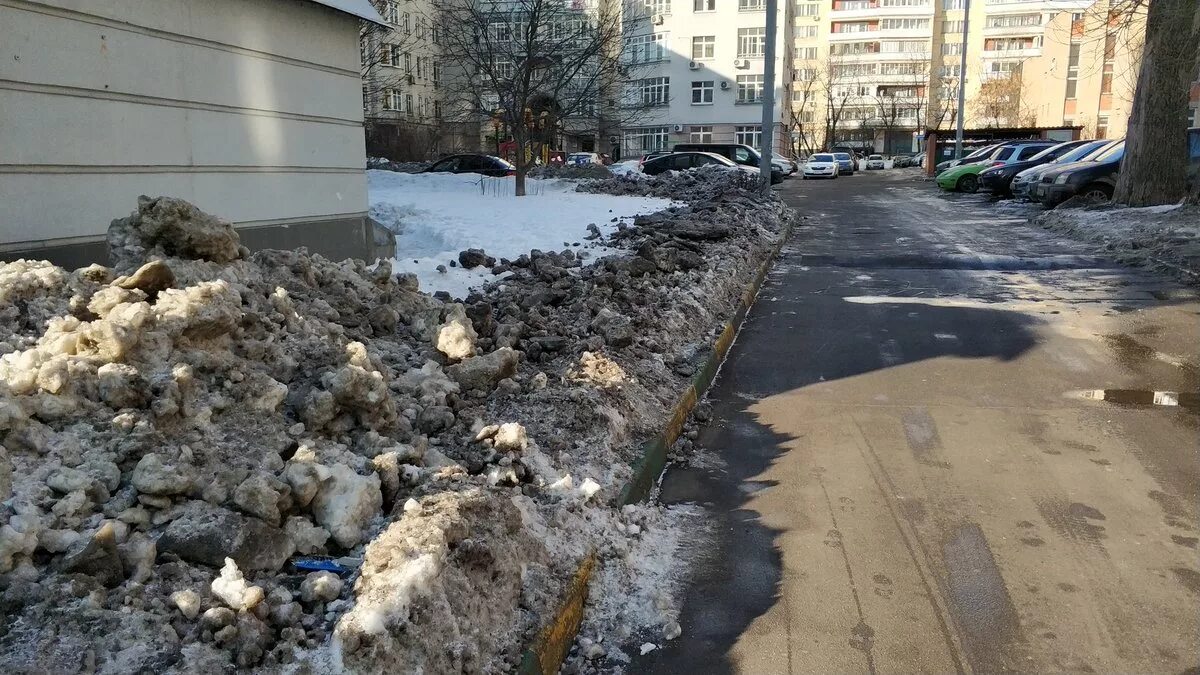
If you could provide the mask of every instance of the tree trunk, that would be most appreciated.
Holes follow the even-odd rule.
[[[526,160],[526,150],[527,142],[523,135],[521,136],[514,134],[513,138],[515,147],[515,156],[514,160],[515,172],[514,180],[515,190],[515,196],[526,196],[526,175],[529,168],[529,164]]]
[[[1176,203],[1187,195],[1186,171],[1188,150],[1186,136],[1189,87],[1196,74],[1198,42],[1200,38],[1200,5],[1194,0],[1155,0],[1148,5],[1143,55],[1126,136],[1125,153],[1113,200],[1131,206],[1145,206]]]

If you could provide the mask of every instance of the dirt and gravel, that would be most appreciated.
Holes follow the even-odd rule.
[[[247,251],[231,226],[178,199],[142,198],[132,216],[112,222],[109,235],[113,264],[69,271],[41,262],[0,263],[0,666],[5,672],[289,670],[295,672],[504,672],[516,666],[519,651],[552,610],[580,558],[596,546],[607,585],[594,604],[593,626],[622,626],[606,651],[643,630],[671,635],[671,599],[623,603],[614,598],[633,569],[670,576],[662,551],[678,542],[684,515],[653,506],[613,507],[640,441],[657,431],[752,275],[794,215],[775,198],[763,200],[735,175],[711,171],[654,179],[611,179],[581,184],[581,189],[618,194],[667,194],[687,204],[637,219],[604,242],[624,252],[586,266],[572,251],[533,251],[507,263],[511,274],[455,304],[422,293],[411,275],[395,275],[387,263],[333,262],[304,251]]]

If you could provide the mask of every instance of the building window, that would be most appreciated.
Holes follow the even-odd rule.
[[[884,19],[880,21],[880,28],[883,30],[907,30],[928,29],[930,24],[930,20],[923,18],[895,18],[891,19]]]
[[[405,94],[404,99],[404,112],[411,117],[414,113],[413,102],[413,94]]]
[[[1108,116],[1097,116],[1096,139],[1108,139],[1109,118]]]
[[[738,29],[738,57],[762,57],[765,41],[765,27],[754,27],[752,28],[742,28]]]
[[[814,25],[797,26],[794,34],[797,39],[801,39],[816,38],[818,33],[818,27]]]
[[[715,55],[715,36],[694,36],[692,40],[692,60],[712,59]]]
[[[406,51],[403,55],[403,65],[405,74],[412,74],[412,63],[411,54]]]
[[[954,64],[952,65],[944,65],[939,67],[939,76],[942,78],[954,77],[955,78],[959,76],[961,72],[961,64]]]
[[[691,86],[692,97],[691,101],[693,105],[705,105],[713,103],[714,89],[714,81],[692,81]]]
[[[882,0],[878,3],[880,7],[923,7],[929,5],[929,0]]]
[[[430,37],[432,44],[439,45],[441,36],[439,27],[435,22],[431,27],[430,33]]]
[[[845,43],[835,43],[830,46],[830,53],[837,55],[846,55],[874,53],[880,52],[880,42],[847,42]],[[892,44],[896,44],[893,40]]]
[[[653,78],[646,78],[639,81],[640,96],[642,104],[647,105],[666,105],[669,101],[669,77],[655,77]]]
[[[637,128],[625,130],[622,136],[622,147],[625,154],[644,153],[652,151],[666,149],[669,143],[669,128],[665,126],[657,127]]]
[[[694,143],[711,143],[713,127],[711,126],[691,126],[689,129],[689,142]]]
[[[435,118],[441,118],[442,114],[441,108],[441,104],[440,100],[435,100],[433,104],[433,110]]]
[[[409,35],[411,33],[410,24],[410,14],[406,12],[402,14],[400,28],[405,35]]]
[[[651,14],[666,15],[671,14],[671,0],[645,0],[645,5],[647,12]]]
[[[708,12],[715,11],[715,0],[694,0],[694,12]]]
[[[831,26],[831,32],[837,34],[867,32],[872,29],[870,22],[862,22],[834,22]]]
[[[396,67],[400,67],[402,64],[402,53],[398,45],[384,45],[384,51],[385,61],[389,66]]]
[[[432,65],[432,80],[435,86],[440,85],[441,77],[441,70],[440,63],[434,62]]]
[[[914,62],[889,62],[880,64],[880,74],[885,75],[918,75],[924,73],[923,64]]]
[[[845,11],[873,9],[869,0],[835,0],[834,7],[833,6],[834,11]]]
[[[401,94],[397,89],[383,89],[383,107],[385,110],[400,111],[402,108],[402,98]]]
[[[816,78],[816,68],[797,68],[793,70],[793,81],[814,81]]]
[[[929,50],[928,42],[916,40],[886,40],[878,43],[878,51],[882,53],[927,53]]]
[[[762,75],[739,75],[737,78],[737,103],[747,104],[761,102],[764,76]]]
[[[958,55],[962,53],[962,43],[943,43],[941,46],[941,53],[943,56],[954,55]]]
[[[987,17],[985,27],[990,28],[1025,27],[1041,26],[1041,14],[1023,14],[1021,15],[1011,15],[991,16]]]
[[[657,33],[650,35],[644,35],[631,37],[628,44],[627,57],[630,63],[648,63],[668,60],[667,41],[667,33]]]
[[[395,2],[390,0],[385,3],[383,15],[387,22],[394,25],[398,23],[399,18],[398,4]]]
[[[941,32],[944,34],[961,34],[964,26],[964,21],[960,20],[944,20],[941,22],[942,28]]]
[[[795,9],[797,16],[819,16],[819,4],[802,3],[797,5]]]
[[[1067,71],[1066,91],[1065,96],[1066,99],[1075,99],[1077,94],[1077,84],[1079,67],[1080,51],[1080,43],[1072,43],[1069,48],[1069,53]]]
[[[961,10],[964,6],[965,0],[942,0],[942,4],[943,10]]]
[[[765,8],[765,0],[738,0],[738,5],[739,11],[763,11]]]
[[[803,60],[812,60],[818,57],[818,47],[804,47],[796,49],[796,58]]]
[[[747,145],[757,148],[761,145],[761,140],[762,134],[760,125],[754,125],[750,126],[739,126],[735,127],[735,143]]]

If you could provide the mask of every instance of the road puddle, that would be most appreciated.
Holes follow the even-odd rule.
[[[1066,395],[1070,397],[1127,405],[1163,406],[1168,407],[1181,407],[1194,410],[1200,409],[1200,393],[1128,389],[1096,389],[1070,392]]]

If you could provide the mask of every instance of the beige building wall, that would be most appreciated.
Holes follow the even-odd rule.
[[[65,250],[71,260],[99,257],[109,221],[134,211],[138,194],[182,197],[244,229],[247,242],[261,242],[249,228],[323,226],[352,231],[339,237],[364,243],[367,210],[358,43],[359,18],[308,0],[0,0],[0,257],[50,257]]]

